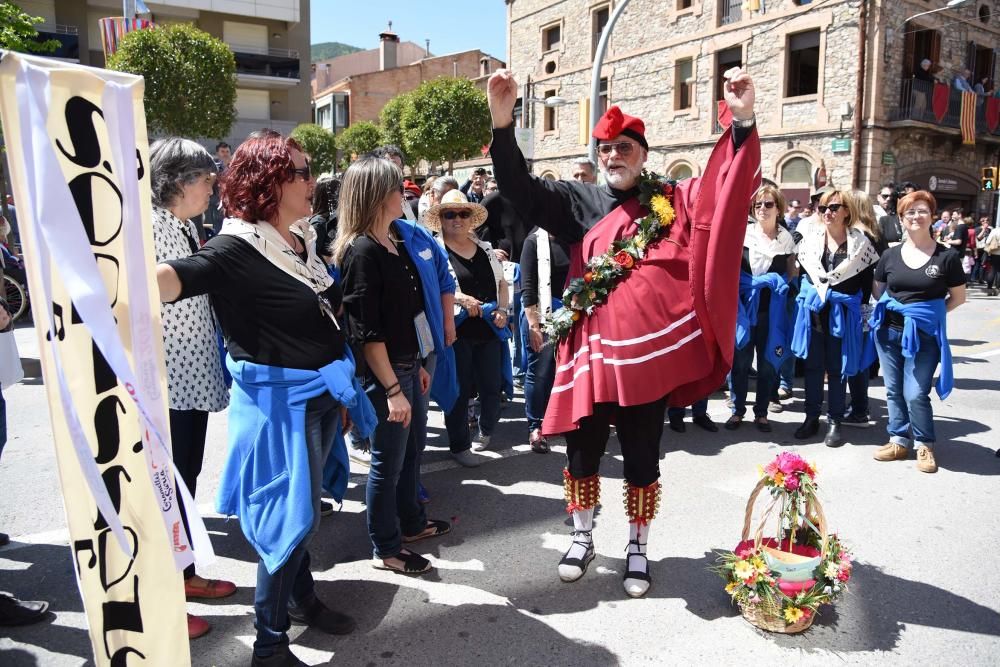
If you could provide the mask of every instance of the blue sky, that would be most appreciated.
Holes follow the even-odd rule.
[[[425,38],[431,40],[431,52],[436,55],[479,49],[501,60],[506,60],[506,5],[504,0],[475,0],[471,2],[454,0],[432,0],[425,2],[394,0],[311,0],[311,43],[336,41],[367,49],[378,47],[378,33],[385,31],[390,19],[394,30],[403,41],[412,41],[423,46]]]

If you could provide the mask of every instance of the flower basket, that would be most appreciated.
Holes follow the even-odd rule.
[[[816,495],[815,468],[795,454],[783,453],[761,471],[762,477],[747,500],[741,540],[734,551],[719,553],[719,564],[712,568],[727,581],[726,589],[748,622],[766,631],[787,634],[803,632],[811,626],[819,606],[833,602],[845,589],[851,573],[851,557],[837,536],[829,533],[826,517]],[[769,489],[771,501],[753,530],[753,512],[761,493]],[[764,536],[768,521],[778,518],[777,538]]]

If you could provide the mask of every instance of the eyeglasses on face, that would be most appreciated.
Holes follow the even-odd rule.
[[[879,199],[887,199],[891,196],[890,193],[880,193],[877,195]]]
[[[467,209],[462,209],[460,210],[446,210],[441,213],[442,219],[450,221],[459,218],[463,220],[466,220],[472,217],[472,211]]]
[[[767,209],[771,209],[775,207],[775,202],[771,201],[759,201],[754,204],[754,208],[757,209],[763,208]]]
[[[622,156],[627,156],[631,154],[635,148],[635,144],[625,141],[621,142],[600,144],[597,147],[598,152],[603,156],[609,156],[613,151],[617,151],[618,154]]]
[[[818,210],[820,214],[824,214],[828,211],[833,214],[835,214],[845,205],[841,204],[831,204],[829,205],[824,205],[818,206]]]
[[[289,172],[293,181],[296,176],[301,176],[304,181],[308,181],[312,178],[310,164],[308,160],[305,160],[305,166],[301,168],[290,168]]]
[[[926,218],[931,216],[930,210],[926,209],[912,209],[904,212],[903,216],[908,219],[914,219],[918,217]]]

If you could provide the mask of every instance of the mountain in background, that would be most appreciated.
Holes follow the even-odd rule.
[[[360,48],[338,42],[325,42],[311,45],[311,60],[315,62],[332,58],[364,50]]]

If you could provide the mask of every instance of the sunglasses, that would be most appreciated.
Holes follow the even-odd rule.
[[[827,206],[822,205],[817,208],[820,214],[824,214],[828,211],[833,214],[835,214],[845,205],[841,204],[831,204]]]
[[[609,156],[613,151],[617,151],[620,156],[627,156],[631,154],[635,148],[635,144],[628,142],[617,142],[619,143],[600,144],[596,147],[599,153],[604,156]]]
[[[304,181],[308,181],[312,178],[309,160],[305,160],[305,166],[301,168],[290,168],[289,172],[291,175],[291,179],[294,180],[296,176],[301,176]]]
[[[755,203],[754,206],[755,209],[763,208],[767,209],[771,209],[775,207],[775,202],[771,201],[761,201]]]
[[[890,197],[891,195],[888,193],[880,193],[876,196],[881,199],[886,199]]]
[[[450,221],[459,218],[463,220],[471,219],[472,215],[472,210],[463,209],[461,210],[448,210],[444,211],[440,214],[442,219]]]

